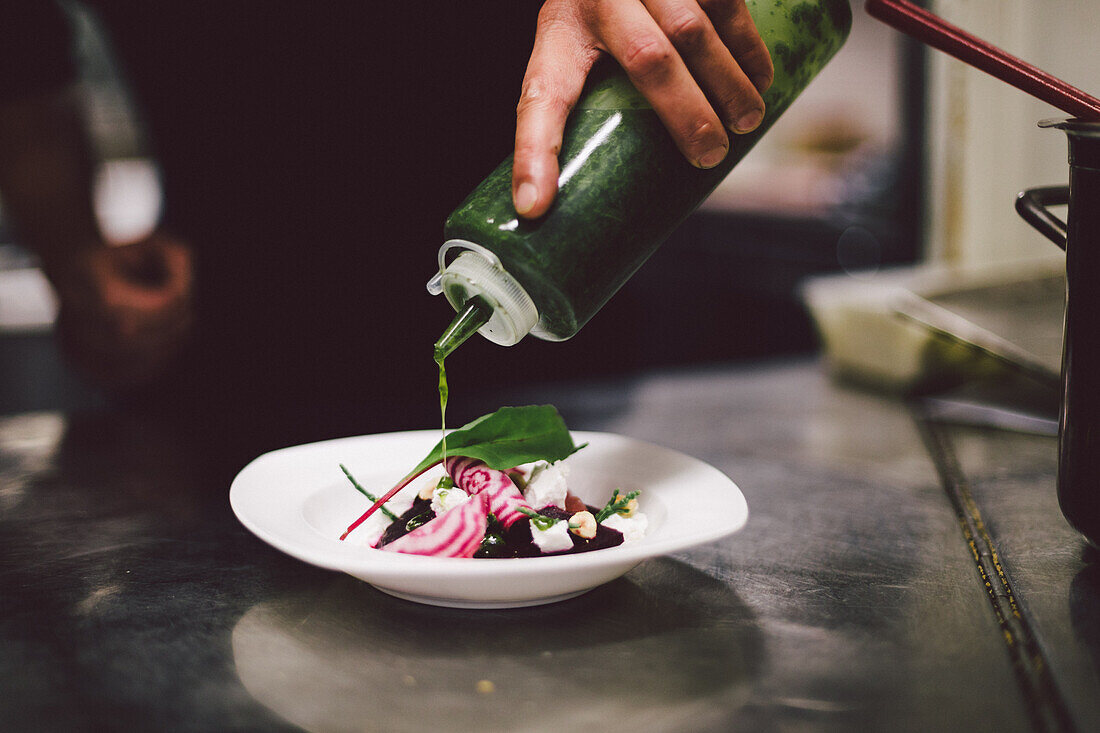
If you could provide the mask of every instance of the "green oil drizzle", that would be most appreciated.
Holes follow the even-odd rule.
[[[438,386],[440,405],[442,440],[442,452],[444,461],[447,455],[446,434],[446,409],[449,393],[444,362],[445,358],[441,353],[437,347],[434,354],[434,359],[439,369]]]
[[[445,461],[447,455],[446,440],[446,408],[449,396],[449,391],[444,362],[446,357],[450,353],[487,323],[492,315],[493,309],[489,302],[480,296],[476,296],[466,301],[463,307],[433,347],[433,358],[439,369],[438,389],[440,402],[441,428],[443,433],[442,444],[442,454]]]

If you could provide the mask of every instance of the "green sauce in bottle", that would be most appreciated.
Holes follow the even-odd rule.
[[[709,171],[695,168],[683,157],[653,111],[615,63],[607,60],[592,71],[583,95],[567,124],[560,156],[559,193],[549,213],[535,222],[518,218],[511,201],[511,157],[499,165],[446,220],[445,241],[439,255],[440,271],[427,286],[433,294],[444,293],[456,310],[463,311],[471,297],[479,294],[493,311],[479,331],[496,344],[516,344],[527,332],[554,342],[572,337],[719,183],[765,133],[845,41],[852,21],[848,0],[747,0],[747,4],[776,68],[773,84],[763,96],[767,107],[764,122],[751,134],[730,136],[730,149],[723,163]]]

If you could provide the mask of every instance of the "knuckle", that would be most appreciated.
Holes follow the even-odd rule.
[[[556,85],[544,76],[532,76],[525,79],[521,87],[521,91],[517,107],[517,113],[521,115],[530,110],[538,110],[559,113],[568,113],[569,104]]]
[[[518,182],[524,180],[539,181],[546,177],[548,169],[552,168],[561,150],[562,144],[562,137],[560,133],[541,135],[537,133],[527,134],[517,134],[515,141],[512,175],[513,181]]]
[[[752,76],[767,77],[770,81],[774,75],[774,66],[770,54],[765,46],[762,45],[757,48],[742,55],[738,60],[743,69],[752,72]]]
[[[727,124],[736,121],[742,111],[748,111],[749,107],[744,101],[742,95],[735,94],[731,95],[727,95],[715,100],[715,106],[720,115]]]
[[[674,51],[667,39],[663,39],[653,35],[645,35],[632,39],[623,53],[622,64],[630,75],[639,79],[648,79],[661,76],[666,73],[672,62]]]
[[[666,32],[675,47],[686,50],[693,50],[701,47],[706,40],[709,23],[701,14],[686,10],[669,19]]]
[[[696,118],[688,122],[682,130],[682,139],[688,148],[705,152],[723,143],[725,139],[725,133],[712,120]]]
[[[544,155],[550,155],[556,158],[560,154],[561,144],[560,139],[542,144],[534,140],[517,139],[514,151],[514,160],[513,171],[514,175],[520,178],[531,178],[535,177]]]
[[[763,100],[754,88],[750,87],[733,89],[716,100],[716,107],[733,117],[738,117],[743,114],[763,107]]]

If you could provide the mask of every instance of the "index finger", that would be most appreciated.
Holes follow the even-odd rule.
[[[539,24],[534,46],[525,75],[518,105],[512,180],[513,203],[518,214],[526,218],[537,218],[548,210],[557,192],[558,162],[566,120],[583,89],[586,77],[598,53],[594,48],[587,47],[570,27],[551,21],[544,21]]]

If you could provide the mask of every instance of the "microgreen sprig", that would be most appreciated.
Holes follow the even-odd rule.
[[[363,487],[359,483],[352,475],[344,464],[339,464],[341,469],[353,486],[369,500],[372,502],[377,502],[377,498]],[[383,504],[380,508],[387,518],[394,522],[398,517]]]
[[[640,491],[636,490],[620,496],[619,489],[615,489],[607,505],[598,512],[595,517],[597,523],[601,523],[614,514],[626,514],[631,511],[630,502],[640,495]]]
[[[530,518],[531,524],[540,530],[545,531],[549,529],[561,520],[543,515],[525,507],[519,507],[518,511]]]

